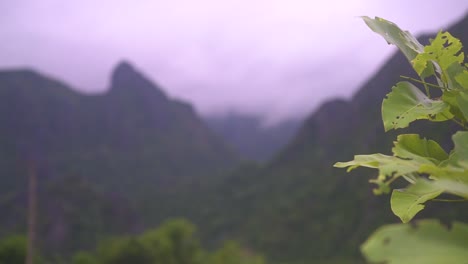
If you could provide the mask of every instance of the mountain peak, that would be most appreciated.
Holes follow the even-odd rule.
[[[127,73],[132,72],[136,72],[136,71],[132,65],[131,64],[131,63],[125,60],[123,60],[118,63],[114,69],[113,74],[114,75],[118,75]]]
[[[142,93],[146,96],[155,97],[153,96],[166,99],[167,97],[160,87],[156,84],[147,78],[140,72],[132,66],[133,65],[126,60],[119,62],[112,72],[111,83],[111,92],[122,91],[126,91],[130,90],[134,93],[137,89],[139,92],[137,93]]]
[[[141,81],[141,79],[146,79],[143,75],[138,72],[128,61],[120,61],[114,69],[112,73],[112,86],[114,87],[116,86],[127,85],[135,81]]]

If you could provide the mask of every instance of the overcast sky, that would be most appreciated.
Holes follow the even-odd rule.
[[[104,91],[108,85],[110,72],[117,62],[123,59],[127,60],[164,88],[169,95],[192,102],[200,113],[207,114],[224,113],[228,111],[236,111],[262,114],[273,120],[309,113],[325,100],[335,97],[350,97],[360,86],[394,50],[382,39],[370,31],[358,17],[363,15],[384,17],[415,33],[430,32],[445,28],[451,23],[465,15],[468,9],[468,1],[454,0],[399,0],[387,1],[365,0],[320,1],[304,0],[123,0],[0,0],[0,68],[32,68],[66,82],[83,91]]]

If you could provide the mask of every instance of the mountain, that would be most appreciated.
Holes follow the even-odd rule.
[[[243,172],[233,174],[224,186],[217,187],[223,195],[224,209],[220,204],[211,205],[217,209],[212,221],[217,223],[217,230],[230,230],[223,233],[212,232],[223,237],[233,236],[249,242],[251,246],[268,255],[274,260],[280,263],[322,263],[322,261],[335,259],[336,263],[360,263],[358,247],[373,230],[384,223],[400,221],[391,212],[389,206],[389,195],[374,196],[368,181],[376,172],[362,169],[347,174],[345,170],[333,168],[334,162],[352,160],[354,154],[389,153],[397,133],[416,132],[440,142],[447,148],[451,147],[450,133],[456,126],[452,123],[429,124],[423,121],[417,123],[410,129],[385,133],[381,119],[380,106],[384,97],[400,79],[400,75],[414,76],[413,71],[405,57],[398,52],[388,60],[361,88],[350,100],[335,99],[325,103],[307,118],[292,141],[271,161],[262,168],[252,168]],[[419,217],[442,217],[445,222],[455,218],[463,221],[468,221],[468,211],[465,204],[461,203],[450,205],[431,202]],[[468,16],[447,30],[460,39],[463,43],[468,44]],[[240,215],[234,224],[229,218],[233,215],[231,208]],[[420,40],[427,42],[428,36],[423,36]],[[211,232],[207,225],[205,233]]]
[[[292,138],[296,132],[300,124],[299,120],[292,119],[283,121],[270,125],[263,124],[262,117],[258,116],[236,113],[230,113],[223,116],[205,117],[206,123],[218,136],[223,138],[234,149],[244,157],[259,162],[265,162],[269,160],[283,148]]]
[[[82,95],[65,84],[29,70],[12,70],[0,72],[0,206],[11,209],[2,211],[2,215],[19,216],[14,210],[24,210],[28,164],[35,163],[39,181],[39,190],[42,194],[50,185],[56,185],[53,192],[40,197],[44,204],[54,204],[55,194],[65,192],[74,193],[67,179],[79,178],[78,182],[86,182],[88,187],[75,193],[88,193],[97,200],[88,202],[97,204],[115,202],[105,208],[127,204],[133,213],[124,214],[129,218],[133,215],[142,215],[143,226],[153,226],[170,214],[164,211],[167,206],[165,200],[159,200],[168,193],[199,184],[203,178],[214,177],[232,169],[239,161],[238,155],[234,152],[206,126],[190,104],[169,98],[162,89],[136,70],[128,62],[122,62],[113,71],[108,92],[96,95]],[[57,212],[51,216],[60,216],[62,208],[72,208],[78,212],[89,206],[84,202],[77,202],[66,198],[51,210]],[[0,224],[8,222],[8,230],[24,230],[23,221],[13,221],[8,217],[1,217]],[[104,207],[100,207],[87,222],[119,215],[115,214],[103,215]],[[56,227],[54,218],[50,221],[43,219],[45,227],[44,236],[48,237]],[[123,226],[122,232],[132,230],[132,225]],[[89,233],[91,231],[78,228],[77,232]],[[59,239],[55,244],[66,243]]]
[[[168,98],[160,88],[134,69],[130,64],[123,62],[116,67],[112,75],[111,84],[108,93],[97,95],[81,95],[64,84],[31,71],[0,71],[0,118],[2,127],[0,142],[5,146],[3,155],[19,160],[33,157],[47,163],[49,169],[47,178],[64,174],[81,174],[79,167],[85,167],[87,171],[85,176],[95,182],[114,180],[117,175],[123,176],[132,181],[141,180],[161,184],[179,180],[182,177],[193,177],[230,168],[238,161],[237,155],[203,123],[190,105],[184,102]],[[129,187],[125,183],[116,181],[118,188]],[[135,173],[135,167],[146,174]],[[15,166],[4,166],[11,168]]]

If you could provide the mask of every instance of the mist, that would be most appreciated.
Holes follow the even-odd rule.
[[[36,1],[17,0],[0,2],[0,38],[5,41],[0,42],[0,68],[31,68],[67,82],[80,91],[92,93],[105,91],[109,86],[109,73],[120,60],[128,60],[154,81],[160,84],[170,95],[191,102],[201,114],[210,116],[223,115],[230,112],[248,113],[263,116],[268,123],[295,117],[302,117],[315,109],[325,100],[336,97],[350,97],[366,80],[395,50],[366,28],[359,16],[363,15],[384,17],[417,34],[435,32],[448,26],[466,13],[468,4],[457,1],[397,1],[387,2],[366,0],[354,1],[216,1],[212,0],[184,1],[69,1],[65,2],[56,0]]]

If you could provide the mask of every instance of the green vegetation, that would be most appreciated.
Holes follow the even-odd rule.
[[[360,166],[378,169],[378,176],[370,182],[377,184],[376,194],[388,193],[392,190],[394,182],[403,180],[407,182],[406,187],[393,189],[390,202],[393,213],[399,217],[403,223],[407,223],[425,208],[425,204],[432,200],[447,202],[468,201],[468,130],[468,76],[468,64],[464,63],[465,58],[461,42],[447,32],[439,32],[429,45],[423,47],[409,32],[403,31],[394,24],[381,18],[372,19],[364,17],[365,22],[376,32],[383,36],[388,42],[397,46],[405,55],[421,80],[406,78],[418,84],[422,84],[425,90],[425,94],[411,82],[399,82],[382,102],[382,119],[386,130],[405,128],[418,119],[424,119],[432,122],[453,121],[460,127],[452,136],[454,148],[448,153],[435,141],[422,138],[417,134],[400,134],[392,149],[393,155],[374,154],[370,155],[357,155],[353,161],[336,163],[335,167],[348,167],[348,172]],[[362,247],[362,251],[369,262],[400,263],[462,263],[468,258],[467,251],[468,224],[456,223],[448,230],[435,221],[418,221],[415,228],[404,224],[386,226],[375,232]],[[426,83],[428,77],[435,79],[435,83]],[[434,89],[438,96],[431,96],[430,89]]]
[[[114,236],[102,239],[96,249],[92,251],[81,251],[77,252],[70,257],[72,264],[126,264],[130,263],[141,264],[157,264],[161,263],[168,264],[265,264],[264,258],[250,250],[243,248],[234,241],[228,241],[220,248],[212,252],[204,249],[201,245],[194,225],[188,221],[183,219],[173,219],[165,222],[159,227],[155,229],[150,229],[139,235]],[[24,264],[26,255],[26,238],[23,236],[9,236],[0,241],[0,264]],[[58,259],[51,256],[44,256],[40,259],[38,256],[35,263],[71,263],[62,257]]]
[[[175,219],[166,222],[158,228],[153,230],[149,230],[138,236],[133,236],[115,237],[101,242],[95,253],[78,252],[73,258],[73,264],[90,264],[94,263],[107,264],[125,264],[129,263],[148,264],[164,263],[169,264],[237,264],[243,263],[248,264],[263,264],[263,258],[248,251],[243,249],[234,242],[228,242],[220,249],[212,253],[206,251],[202,248],[195,232],[195,227],[188,221],[181,219]]]
[[[0,264],[24,264],[25,259],[26,255],[26,238],[23,236],[11,236],[4,239],[0,241]]]
[[[26,254],[27,240],[25,236],[19,235],[11,235],[13,236],[8,236],[0,240],[0,264],[25,264]],[[35,258],[35,263],[42,263],[39,253]]]

